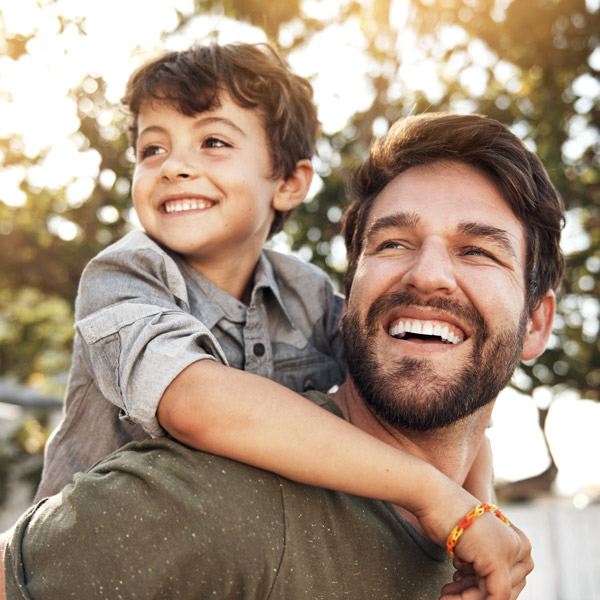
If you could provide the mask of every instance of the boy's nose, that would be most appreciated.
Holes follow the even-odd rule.
[[[160,173],[162,179],[166,181],[172,181],[178,179],[185,179],[193,177],[197,174],[197,167],[190,161],[186,159],[185,153],[181,152],[171,152],[168,157],[166,157],[161,166]]]
[[[454,265],[445,242],[440,238],[431,237],[426,239],[415,255],[413,260],[403,277],[404,285],[421,294],[427,294],[440,293],[449,294],[455,291],[457,284],[454,273]]]

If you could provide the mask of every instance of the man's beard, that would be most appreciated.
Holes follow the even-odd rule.
[[[496,398],[498,394],[509,382],[519,362],[527,324],[527,314],[524,310],[516,328],[491,336],[481,315],[474,309],[443,298],[420,301],[410,292],[398,292],[381,296],[371,305],[364,325],[356,313],[348,311],[343,320],[342,333],[345,341],[349,373],[358,392],[374,413],[390,425],[398,429],[419,432],[428,432],[454,423],[470,415]],[[456,366],[456,372],[450,377],[440,377],[430,359],[405,357],[392,363],[381,349],[377,355],[376,335],[379,331],[378,317],[399,306],[412,306],[437,308],[457,316],[472,329],[473,350],[469,358]]]

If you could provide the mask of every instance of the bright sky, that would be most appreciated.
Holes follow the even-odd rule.
[[[115,102],[121,97],[128,74],[159,46],[162,31],[174,29],[176,22],[175,8],[186,15],[193,10],[193,0],[62,0],[50,5],[46,0],[0,0],[0,12],[8,30],[26,35],[37,30],[36,39],[28,45],[28,54],[17,63],[0,56],[0,138],[16,132],[22,135],[25,152],[34,157],[44,148],[51,148],[44,167],[29,174],[30,180],[37,185],[58,188],[69,182],[68,201],[74,205],[86,200],[98,174],[99,157],[94,151],[80,152],[69,136],[78,129],[75,101],[67,97],[69,90],[80,84],[87,74],[99,74],[107,81],[109,99]],[[295,71],[311,77],[325,132],[335,132],[342,128],[351,114],[370,105],[370,93],[361,75],[369,68],[363,53],[364,38],[356,21],[348,20],[345,24],[330,28],[315,37],[309,48],[289,57]],[[571,495],[586,486],[600,486],[600,443],[596,432],[600,429],[600,405],[564,397],[553,406],[549,417],[548,432],[556,460],[561,468],[560,490]],[[507,391],[498,402],[490,435],[494,449],[496,476],[500,479],[514,479],[533,475],[547,467],[547,453],[538,426],[534,400]],[[240,40],[255,42],[265,40],[260,30],[215,15],[198,18],[183,34],[169,38],[165,45],[175,48],[187,46],[191,39],[201,39],[217,29],[221,42]],[[433,100],[439,92],[434,64],[423,62],[417,43],[409,31],[403,30],[398,49],[405,61],[399,77],[410,87],[425,89]],[[26,175],[19,168],[5,169],[0,172],[0,190],[4,202],[17,206],[24,202],[23,194],[15,187]],[[313,16],[324,17],[339,10],[339,0],[305,0],[302,7]],[[446,64],[446,71],[459,73],[475,91],[485,83],[478,69],[461,70],[462,64]],[[66,17],[86,17],[84,37],[72,26],[60,32],[58,18],[61,14]],[[493,58],[481,44],[474,44],[468,51],[477,56],[480,64],[492,64]],[[58,234],[67,238],[77,233],[76,226],[58,220],[51,224]],[[407,0],[396,0],[393,6],[394,22],[400,25],[405,19]],[[438,42],[450,48],[462,35],[460,30],[450,28]],[[495,75],[509,85],[515,71],[508,64],[500,64]],[[580,81],[585,96],[600,95],[593,82]],[[572,240],[586,239],[575,227]],[[7,103],[1,94],[6,89],[13,101]],[[452,108],[468,111],[470,106],[463,104]]]

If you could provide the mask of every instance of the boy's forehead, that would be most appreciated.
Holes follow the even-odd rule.
[[[266,121],[264,111],[257,107],[246,107],[236,101],[230,93],[222,90],[214,99],[210,104],[193,107],[181,103],[174,99],[147,96],[140,102],[139,109],[134,119],[138,125],[142,119],[173,111],[187,117],[197,118],[206,113],[210,114],[223,111],[236,113],[244,118],[253,118],[258,120],[264,129]]]

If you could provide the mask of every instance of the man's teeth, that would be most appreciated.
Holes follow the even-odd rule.
[[[429,321],[400,321],[389,328],[389,334],[394,337],[403,338],[408,333],[417,334],[423,336],[432,336],[441,338],[442,342],[453,344],[458,344],[465,340],[450,330],[448,326],[442,326]]]
[[[202,200],[186,200],[184,201],[173,201],[165,203],[164,208],[166,213],[180,212],[184,211],[193,210],[203,209],[208,208],[211,204],[210,202]]]

